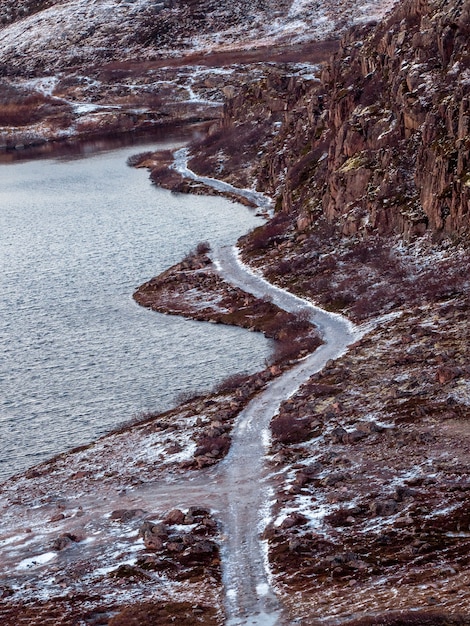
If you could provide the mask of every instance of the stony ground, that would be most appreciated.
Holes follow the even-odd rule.
[[[403,312],[384,320],[341,359],[325,368],[284,405],[272,424],[273,440],[271,462],[277,485],[276,519],[265,532],[275,580],[287,602],[306,625],[328,618],[381,614],[396,610],[436,610],[447,615],[469,614],[468,565],[470,542],[469,473],[470,426],[470,373],[468,365],[468,300],[461,298]]]
[[[264,534],[276,584],[293,613],[303,624],[330,623],[430,623],[470,623],[468,569],[470,530],[469,486],[470,406],[468,248],[449,241],[437,242],[424,237],[408,242],[386,238],[346,238],[321,220],[307,233],[292,227],[281,215],[244,239],[244,257],[257,265],[274,281],[333,310],[344,312],[369,331],[342,359],[328,366],[285,403],[272,423],[273,443],[271,451],[272,475],[277,484],[275,518]]]
[[[189,399],[176,409],[161,415],[149,416],[138,424],[130,425],[91,444],[57,457],[5,482],[0,489],[2,520],[0,547],[2,551],[0,620],[4,625],[29,624],[132,624],[128,614],[140,615],[141,623],[150,623],[157,613],[161,624],[173,623],[175,614],[190,621],[184,623],[221,624],[223,615],[219,550],[221,536],[210,506],[211,475],[207,473],[228,451],[233,420],[255,392],[263,387],[273,374],[269,370],[259,375],[228,380],[213,394]]]
[[[5,482],[0,488],[2,571],[0,618],[5,625],[22,623],[69,624],[117,624],[148,623],[157,618],[161,624],[172,623],[176,615],[189,623],[217,624],[223,620],[219,550],[222,539],[211,508],[216,490],[210,483],[218,478],[209,472],[229,451],[233,421],[255,394],[297,359],[320,343],[312,324],[228,285],[217,275],[202,243],[200,249],[139,289],[135,297],[140,303],[171,314],[182,314],[203,320],[241,325],[277,337],[274,359],[280,362],[253,376],[239,375],[225,379],[213,393],[181,399],[181,406],[164,414],[144,416],[93,443],[61,455]],[[182,508],[173,509],[179,501]]]
[[[233,95],[242,85],[258,83],[273,66],[290,74],[302,76],[312,71],[311,64],[325,60],[338,44],[318,42],[285,48],[281,47],[262,51],[228,52],[207,55],[201,54],[151,61],[119,61],[65,70],[37,77],[11,76],[6,75],[0,78],[0,149],[39,145],[53,141],[73,141],[89,137],[146,132],[159,129],[204,122],[213,122],[220,118],[225,97]]]

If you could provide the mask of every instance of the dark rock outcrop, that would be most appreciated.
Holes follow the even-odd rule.
[[[259,187],[277,196],[277,210],[293,215],[298,232],[306,231],[321,213],[340,226],[344,235],[377,232],[381,234],[399,233],[410,239],[427,231],[462,237],[469,232],[470,181],[470,59],[469,55],[470,1],[456,0],[444,3],[434,0],[405,0],[379,25],[354,28],[342,41],[339,50],[322,72],[320,82],[293,75],[287,77],[274,68],[261,84],[251,83],[227,102],[221,127],[193,151],[207,155],[206,168],[211,166],[211,158],[225,142],[225,159],[222,176],[244,184],[248,175],[257,178]],[[241,168],[231,147],[236,136],[237,148],[243,143],[245,156],[250,162]],[[194,159],[196,167],[204,159]]]

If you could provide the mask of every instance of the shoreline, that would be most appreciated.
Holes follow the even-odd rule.
[[[449,400],[463,371],[444,366],[434,354],[434,342],[447,341],[450,350],[458,350],[458,325],[452,337],[443,334],[448,320],[457,319],[463,330],[465,303],[442,304],[436,318],[433,308],[416,307],[400,316],[389,315],[371,325],[369,335],[351,346],[347,354],[325,367],[281,405],[279,414],[272,423],[273,437],[268,449],[269,470],[278,476],[274,492],[276,503],[263,537],[277,593],[293,614],[314,622],[327,612],[351,615],[351,601],[344,602],[344,591],[353,592],[359,614],[364,610],[361,599],[365,594],[373,598],[375,615],[388,614],[393,606],[393,588],[398,575],[388,569],[388,545],[375,544],[367,529],[375,524],[385,532],[396,533],[396,548],[404,564],[400,575],[408,576],[407,558],[413,558],[410,576],[403,584],[403,619],[408,619],[411,611],[426,618],[429,592],[444,603],[447,592],[437,584],[447,575],[456,594],[468,584],[468,578],[459,564],[459,556],[449,562],[456,574],[436,572],[437,583],[427,568],[425,543],[418,537],[423,528],[433,542],[443,540],[441,524],[452,534],[455,523],[465,523],[464,494],[439,492],[439,482],[426,483],[423,446],[434,461],[439,480],[448,481],[450,468],[440,460],[445,440],[463,464],[466,442],[460,439],[458,425],[463,417]],[[49,546],[48,552],[37,553],[38,564],[30,566],[39,573],[42,558],[71,560],[61,584],[69,588],[68,579],[75,577],[72,555],[88,550],[89,530],[84,529],[112,507],[121,521],[99,522],[114,537],[130,534],[135,537],[145,520],[163,520],[175,499],[181,503],[188,487],[178,492],[178,479],[191,471],[192,506],[203,507],[209,502],[206,487],[213,490],[217,463],[227,450],[227,433],[235,416],[276,374],[268,370],[244,382],[239,396],[240,380],[227,381],[228,387],[211,396],[192,399],[171,412],[107,436],[72,454],[61,455],[42,466],[44,473],[12,478],[2,486],[13,500],[4,510],[18,524],[20,513],[39,522],[8,538],[19,549],[37,533],[34,545]],[[123,571],[112,560],[104,542],[105,561],[96,562],[103,570],[123,573],[122,582],[116,587],[109,583],[108,573],[97,580],[88,564],[93,587],[104,585],[108,599],[119,610],[114,592],[140,587],[144,598],[148,598],[148,584],[156,585],[153,572],[150,579],[142,574],[142,560]],[[204,576],[187,588],[183,601],[206,602],[201,609],[206,615],[209,606],[219,612],[215,623],[223,624],[221,587],[213,579],[209,596]],[[173,554],[162,573],[191,571]],[[439,514],[439,504],[451,506],[451,498],[458,500],[458,516]],[[425,527],[422,508],[434,501],[435,509]],[[388,474],[397,486],[395,492],[382,494]],[[58,541],[65,542],[64,557],[49,548]],[[446,535],[444,550],[448,544],[459,550],[459,538]],[[424,362],[426,366],[424,392],[417,386]],[[367,550],[370,542],[379,561],[369,563]],[[405,550],[411,541],[419,541],[415,557]],[[180,438],[189,427],[194,434],[191,443]],[[292,604],[292,593],[302,593],[302,605]],[[428,418],[441,410],[445,412],[444,422]],[[349,553],[341,553],[346,528]],[[201,271],[200,267],[175,268],[170,271]],[[394,379],[397,364],[407,375]],[[138,545],[128,540],[123,553]],[[128,466],[116,460],[121,450]],[[39,611],[33,592],[28,601]],[[423,588],[417,594],[413,574]],[[306,589],[307,580],[314,589],[311,596]],[[298,572],[299,558],[307,565]],[[83,593],[83,582],[75,588]],[[385,476],[381,463],[386,458]],[[175,418],[182,427],[175,430]],[[416,342],[417,352],[409,351]],[[175,494],[169,501],[167,491]]]
[[[14,545],[12,556],[26,544],[49,546],[48,552],[27,558],[20,560],[30,572],[24,580],[37,580],[32,586],[40,585],[41,570],[54,571],[54,562],[58,559],[80,554],[93,583],[93,590],[106,585],[107,602],[122,591],[122,584],[142,587],[143,594],[149,582],[156,582],[152,573],[156,560],[148,555],[126,566],[114,564],[109,549],[116,545],[116,539],[108,540],[103,537],[99,560],[92,565],[87,560],[90,524],[94,526],[105,512],[107,530],[113,537],[138,530],[146,546],[165,559],[165,567],[159,560],[157,570],[172,579],[174,568],[178,573],[177,581],[189,578],[191,585],[183,601],[208,600],[207,577],[210,581],[212,597],[208,603],[200,605],[202,613],[221,615],[223,603],[215,598],[223,592],[217,581],[221,575],[218,551],[220,529],[212,524],[207,507],[207,487],[212,499],[211,475],[219,483],[218,461],[228,452],[232,426],[242,410],[286,369],[272,365],[264,371],[249,377],[230,377],[212,395],[195,398],[164,414],[150,417],[137,425],[122,428],[72,452],[62,454],[22,475],[11,478],[2,485],[0,499],[6,519],[14,520],[15,527],[34,502],[34,515],[27,514],[30,527],[8,536]],[[215,530],[214,539],[203,539],[205,548],[202,554],[197,553],[200,539],[185,538],[179,530],[175,535],[166,520],[182,515],[187,517],[192,510],[205,511],[205,523]],[[178,502],[178,495],[171,486],[172,495],[162,500],[163,491],[183,477],[182,492],[187,499],[190,487],[192,503],[189,509],[181,508],[170,511],[170,503]],[[29,606],[39,608],[33,598],[26,594],[25,601],[7,603],[0,614],[6,619],[17,610],[24,611]],[[78,582],[78,589],[89,605],[94,600],[87,593],[89,582]],[[73,557],[63,575],[57,579],[61,585],[74,574]],[[159,442],[156,451],[162,460],[159,465],[150,451],[163,436],[166,440],[164,452]],[[175,541],[181,541],[189,546],[179,557],[172,547]],[[123,582],[116,586],[98,574],[103,570]],[[304,364],[302,360],[288,372],[303,376]],[[162,528],[163,536],[153,529],[147,546],[145,536],[148,528]],[[16,595],[14,588],[5,586],[4,595]],[[194,479],[186,477],[188,470],[199,470]],[[210,558],[207,562],[203,556],[211,541]],[[47,601],[41,608],[42,613],[51,609]],[[225,617],[217,617],[214,624],[225,623]],[[15,500],[9,505],[4,502],[9,495]],[[17,586],[22,577],[17,575],[12,578]],[[127,609],[123,609],[116,617],[125,617]],[[159,512],[152,515],[152,502]],[[73,615],[79,608],[68,606]],[[134,549],[142,549],[140,539]],[[268,309],[272,314],[273,305],[269,303]],[[186,561],[187,549],[192,556]],[[49,560],[53,570],[47,569]],[[196,266],[202,261],[196,257]],[[142,447],[148,450],[142,456]],[[295,365],[291,359],[287,366]]]
[[[265,445],[274,505],[263,535],[265,555],[277,593],[293,615],[309,624],[344,622],[360,625],[384,618],[397,625],[422,619],[426,623],[467,623],[468,606],[468,511],[465,493],[468,489],[468,430],[465,425],[469,407],[468,368],[464,340],[469,302],[464,290],[443,298],[413,300],[408,292],[389,308],[365,293],[356,310],[346,298],[335,298],[336,261],[350,266],[342,276],[343,286],[354,293],[361,285],[352,268],[364,267],[363,260],[336,239],[308,237],[299,219],[296,233],[281,228],[270,237],[259,237],[243,257],[284,287],[301,295],[308,288],[333,310],[345,312],[362,323],[369,334],[352,345],[347,353],[324,367],[281,403]],[[169,459],[187,454],[168,469],[166,488],[170,489],[189,468],[202,470],[202,482],[211,485],[219,460],[225,456],[235,413],[278,374],[268,368],[263,374],[242,382],[246,396],[237,396],[240,379],[229,381],[219,412],[217,395],[194,399],[174,410],[183,414],[192,428],[203,428],[188,447],[182,444],[179,432],[165,426],[163,416],[159,428],[170,433],[163,446]],[[208,271],[210,264],[198,259],[174,266],[145,285],[159,293],[154,306],[171,308],[174,314],[199,315],[201,320],[221,322],[223,315],[232,315],[219,305],[228,292],[207,275],[207,290],[186,298],[187,292],[195,289],[194,275]],[[152,181],[175,192],[228,196],[225,192],[177,173],[168,157],[147,154],[139,165],[153,169]],[[153,488],[160,479],[154,456],[137,459],[127,471],[123,497],[130,508],[144,501],[138,476],[148,478]],[[316,283],[311,286],[297,274],[281,273],[282,263],[306,262],[321,266],[309,256],[313,249],[323,263]],[[198,482],[197,472],[191,472],[194,488],[202,503],[207,503],[205,487]],[[149,421],[123,432],[128,437],[152,428]],[[77,477],[93,489],[93,477],[84,475]],[[96,442],[83,462],[92,463]],[[396,589],[400,589],[400,613],[396,612]],[[221,586],[215,603],[222,612]],[[129,577],[138,578],[141,572],[133,568]],[[411,261],[402,250],[403,266]],[[109,487],[114,478],[103,477]],[[168,284],[179,283],[173,292]],[[240,201],[235,193],[229,198]]]
[[[70,155],[80,157],[83,153],[83,148],[99,144],[96,151],[112,149],[140,144],[144,141],[150,144],[157,140],[176,138],[180,138],[187,141],[188,137],[196,133],[204,131],[208,123],[207,121],[181,119],[169,122],[153,124],[148,128],[138,128],[132,131],[127,130],[117,131],[113,129],[106,131],[99,131],[78,135],[39,139],[29,144],[23,144],[19,147],[13,146],[0,146],[0,164],[46,158],[52,159]],[[88,150],[85,155],[89,154]]]
[[[100,500],[116,499],[116,492],[139,492],[160,475],[171,481],[178,475],[184,476],[189,470],[208,471],[229,452],[233,422],[243,408],[272,381],[305,357],[305,340],[310,337],[310,349],[318,348],[320,342],[307,319],[280,310],[268,300],[262,301],[221,280],[204,249],[163,273],[162,283],[179,273],[183,279],[176,282],[183,293],[187,292],[185,280],[191,282],[191,272],[198,274],[203,270],[208,271],[204,285],[203,300],[216,292],[222,299],[222,306],[196,313],[198,318],[237,325],[263,331],[266,335],[277,338],[281,349],[273,363],[264,370],[250,376],[234,376],[222,383],[212,394],[191,399],[164,414],[149,416],[139,423],[121,427],[93,442],[57,456],[5,481],[1,487],[4,514],[8,516],[16,509],[15,516],[31,502],[31,487],[40,494],[33,499],[40,520],[34,529],[26,527],[24,538],[19,535],[10,536],[19,551],[32,538],[53,548],[31,560],[24,558],[20,561],[35,569],[72,549],[79,550],[82,543],[88,541],[86,526],[93,522],[101,509],[93,499],[97,486]],[[147,446],[146,440],[160,438],[159,434],[175,428],[175,418],[184,427],[176,438],[167,439],[165,448],[158,444],[160,457],[165,459],[160,468],[152,461],[146,464],[138,459],[116,467],[116,457],[136,448],[136,440]],[[208,576],[217,579],[218,548],[214,548],[215,561],[211,559],[208,571],[197,556],[190,567],[173,555],[167,563],[190,576],[194,562],[200,562],[203,568],[202,585]],[[124,519],[135,527],[142,518],[149,520],[148,505],[137,508],[126,508],[111,514],[111,519]],[[112,571],[132,580],[141,579],[139,567],[128,566],[126,571],[111,566]],[[195,317],[193,300],[178,312]],[[199,415],[195,424],[190,417],[189,427],[182,424],[190,415]],[[55,493],[54,502],[48,503],[51,488]],[[221,608],[221,604],[213,598],[210,605]],[[241,302],[244,314],[236,313]],[[7,596],[14,590],[7,586],[5,592]],[[53,528],[58,525],[63,529],[60,534]],[[146,286],[155,287],[155,279]],[[201,588],[198,597],[206,595]],[[15,500],[6,504],[12,495]],[[14,602],[9,608],[16,611]]]
[[[220,275],[210,257],[210,250],[208,244],[200,243],[194,252],[190,253],[184,260],[137,288],[133,295],[134,300],[140,305],[162,313],[182,316],[201,321],[233,325],[253,331],[262,332],[267,338],[276,340],[276,344],[271,362],[272,366],[281,370],[295,362],[317,348],[322,343],[314,326],[305,316],[284,311],[267,299],[260,299],[225,281]]]

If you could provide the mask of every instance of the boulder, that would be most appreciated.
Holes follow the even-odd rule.
[[[446,366],[441,366],[437,369],[436,376],[436,380],[440,385],[445,384],[451,381],[460,376],[462,372],[461,372],[460,368],[456,367]]]
[[[80,541],[79,537],[73,534],[69,533],[63,533],[58,538],[53,541],[51,548],[56,551],[61,551],[71,546],[71,545]]]
[[[332,430],[332,431],[330,435],[332,443],[344,443],[344,440],[347,435],[347,431],[343,428],[341,427],[337,427]]]
[[[280,526],[282,530],[292,528],[298,526],[304,525],[308,522],[308,518],[302,514],[297,512],[293,512],[284,519]]]
[[[145,521],[139,530],[139,535],[143,540],[146,548],[152,550],[161,550],[163,547],[165,542],[168,538],[168,531],[166,525],[162,523],[156,524],[150,521]]]
[[[185,519],[185,515],[181,510],[177,509],[173,509],[166,515],[164,519],[164,523],[170,525],[178,525],[183,524]]]

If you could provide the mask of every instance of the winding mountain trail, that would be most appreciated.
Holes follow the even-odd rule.
[[[226,280],[258,297],[269,297],[280,307],[288,311],[309,310],[311,319],[320,330],[324,342],[318,349],[280,377],[276,379],[261,393],[254,398],[239,416],[232,434],[232,445],[228,456],[219,466],[229,499],[221,514],[227,539],[223,554],[224,579],[228,620],[230,626],[246,624],[265,626],[282,623],[282,615],[270,585],[265,556],[258,536],[263,529],[263,518],[269,511],[270,490],[265,457],[270,438],[269,424],[283,401],[290,397],[312,375],[322,369],[327,362],[342,355],[350,344],[359,337],[359,331],[344,317],[329,313],[296,296],[270,284],[242,263],[235,248],[222,248],[213,253],[213,259],[220,273]]]
[[[116,510],[153,511],[157,516],[177,507],[206,506],[220,522],[223,535],[221,553],[227,626],[272,626],[292,623],[283,614],[283,610],[271,584],[267,553],[260,536],[270,519],[273,496],[273,478],[270,474],[266,458],[270,443],[270,422],[279,410],[281,403],[297,392],[300,386],[329,361],[342,355],[350,344],[364,334],[364,329],[357,329],[344,317],[324,311],[311,303],[271,284],[242,262],[236,247],[223,247],[211,253],[213,263],[224,280],[260,298],[268,297],[281,308],[291,312],[307,310],[313,323],[318,327],[324,343],[314,352],[267,385],[265,389],[254,397],[239,415],[232,430],[232,445],[226,458],[217,465],[190,474],[167,476],[161,480],[138,481],[129,489],[119,489],[112,480],[79,496],[79,511],[73,515],[62,514],[58,504],[72,508],[76,500],[69,487],[75,488],[73,479],[62,491],[59,485],[27,484],[19,477],[20,493],[28,494],[24,503],[15,497],[10,505],[5,503],[3,512],[4,534],[0,542],[3,551],[0,573],[12,579],[28,580],[30,568],[34,570],[34,583],[28,583],[27,589],[43,589],[46,598],[59,570],[66,568],[69,573],[87,566],[96,580],[104,579],[116,566],[108,564],[122,560],[122,554],[128,554],[126,563],[134,563],[136,554],[144,544],[136,541],[135,530],[125,531],[110,523],[110,514]],[[53,547],[57,537],[74,537],[78,524],[84,536],[78,540],[77,547],[62,552]],[[74,476],[72,467],[83,471],[79,454],[66,471]],[[42,503],[36,504],[36,499],[44,496],[48,494]],[[266,207],[269,200],[263,196]],[[61,495],[54,494],[56,488]]]
[[[242,262],[236,247],[222,247],[210,254],[219,273],[226,281],[259,298],[268,297],[279,307],[290,312],[308,310],[311,321],[319,328],[324,343],[313,353],[268,385],[266,389],[255,397],[239,415],[232,433],[232,442],[229,454],[219,466],[218,471],[227,500],[219,512],[227,539],[222,553],[223,572],[228,626],[269,626],[282,623],[282,612],[269,581],[269,568],[259,535],[264,529],[263,519],[269,515],[270,503],[270,489],[265,459],[270,440],[269,424],[279,410],[281,403],[290,397],[315,373],[321,370],[329,360],[336,359],[346,352],[348,346],[364,334],[343,316],[327,312],[308,301],[270,283]],[[243,196],[267,211],[272,208],[272,200],[261,193],[251,190],[241,190],[223,181],[199,176],[188,167],[188,149],[182,148],[174,153],[174,169],[184,176],[207,184],[220,191],[227,191]]]

